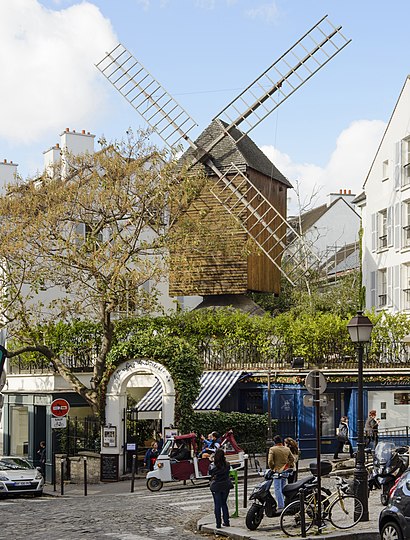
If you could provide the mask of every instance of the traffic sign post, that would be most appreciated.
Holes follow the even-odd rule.
[[[317,485],[318,495],[317,514],[315,518],[319,533],[321,532],[322,524],[321,499],[321,448],[320,425],[320,412],[321,400],[325,397],[320,395],[326,391],[327,383],[325,377],[319,370],[313,370],[306,376],[305,383],[306,387],[310,394],[313,394],[313,403],[315,407],[315,417],[316,439],[317,471]]]
[[[70,409],[70,405],[69,405],[68,401],[62,398],[58,398],[52,401],[50,408],[51,410],[51,414],[56,417],[63,417],[67,415]]]

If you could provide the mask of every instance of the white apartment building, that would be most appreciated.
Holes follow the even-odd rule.
[[[364,184],[365,192],[355,200],[361,208],[364,231],[363,244],[363,283],[366,288],[366,309],[385,310],[392,313],[401,312],[410,312],[410,75],[406,79],[399,97],[383,136]]]

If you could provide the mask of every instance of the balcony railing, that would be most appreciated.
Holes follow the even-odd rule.
[[[303,369],[357,369],[357,357],[355,349],[352,343],[344,340],[335,340],[321,343],[296,344],[276,343],[270,345],[268,352],[262,354],[254,344],[222,344],[216,343],[202,347],[200,351],[204,370],[266,370],[289,371],[293,370],[291,365],[293,357],[302,357],[304,361]],[[403,342],[373,342],[365,347],[364,364],[364,369],[390,368],[399,369],[410,369],[410,349]],[[9,359],[8,374],[54,374],[55,370],[52,364],[44,358],[29,362],[19,357]],[[89,349],[66,355],[61,357],[64,363],[74,372],[91,373],[98,351]]]

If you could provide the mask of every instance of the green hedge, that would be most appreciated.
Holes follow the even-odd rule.
[[[265,453],[268,421],[268,415],[250,414],[233,412],[229,413],[219,412],[203,413],[195,412],[192,417],[192,431],[196,433],[198,437],[202,434],[206,437],[210,432],[215,431],[222,435],[231,429],[238,444],[248,453]],[[276,424],[276,420],[272,420],[273,431],[275,431]]]

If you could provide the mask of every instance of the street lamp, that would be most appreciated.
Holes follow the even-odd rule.
[[[369,521],[368,502],[368,482],[367,471],[365,465],[364,421],[363,406],[363,359],[364,343],[369,342],[373,326],[368,317],[364,316],[362,311],[358,311],[356,315],[350,321],[347,326],[351,339],[357,347],[358,353],[358,396],[357,419],[357,449],[354,473],[354,484],[355,494],[363,504],[363,515],[360,521]]]

